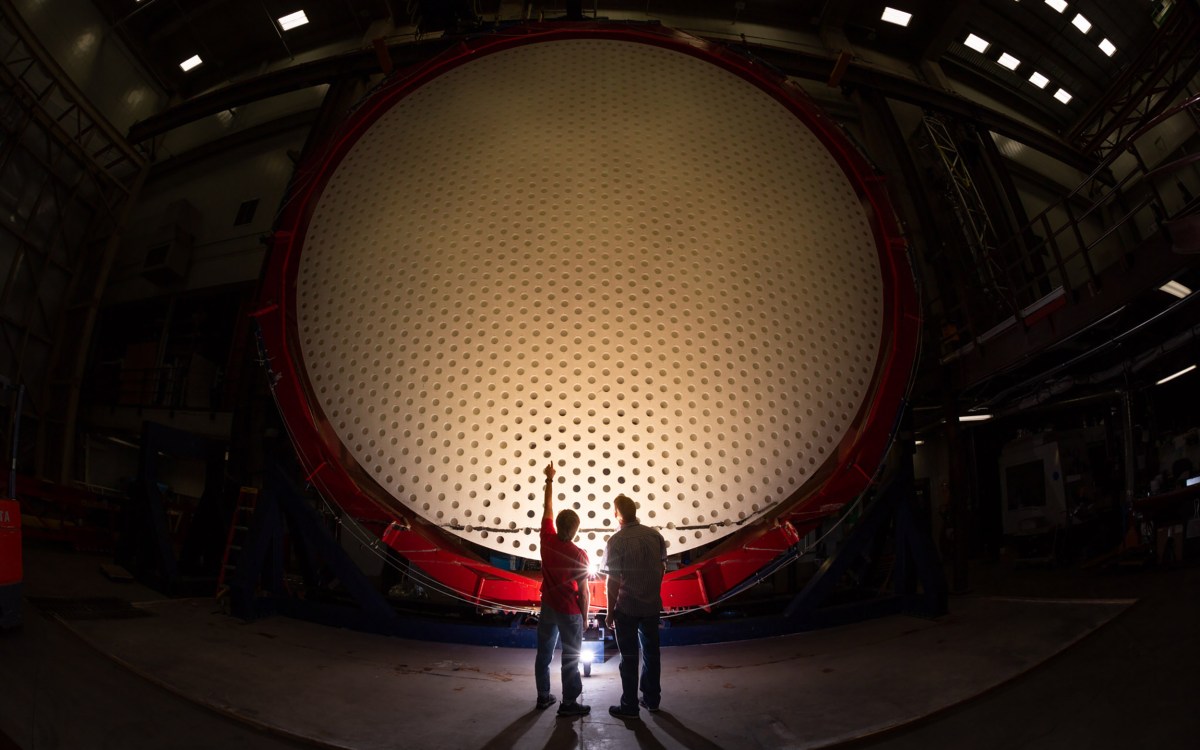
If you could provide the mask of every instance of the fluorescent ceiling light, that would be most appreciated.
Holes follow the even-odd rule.
[[[1082,14],[1077,14],[1072,21],[1072,24],[1083,33],[1086,34],[1092,26],[1091,22],[1086,19]]]
[[[911,14],[891,7],[885,7],[881,17],[884,21],[901,26],[907,26],[912,16]]]
[[[992,418],[992,414],[988,413],[977,413],[973,414],[962,415],[958,418],[960,422],[970,422],[985,421]]]
[[[306,24],[310,21],[302,9],[279,18],[278,22],[281,28],[286,31]]]
[[[1158,288],[1164,292],[1180,298],[1184,298],[1191,294],[1192,290],[1179,282],[1172,280]]]
[[[970,32],[964,42],[965,45],[983,54],[990,47],[990,43],[978,36]]]
[[[1166,377],[1160,380],[1156,381],[1155,385],[1160,385],[1170,381],[1188,373],[1196,369],[1198,365],[1194,364],[1180,371]]]
[[[1073,96],[1064,89],[1059,88],[1054,95],[1054,98],[1061,102],[1061,103],[1066,104],[1070,102]]]
[[[1116,52],[1116,47],[1109,39],[1105,38],[1099,43],[1099,47],[1104,54],[1111,57]]]
[[[1034,71],[1028,81],[1039,88],[1045,88],[1049,81],[1048,78],[1039,72]]]
[[[199,55],[194,55],[180,63],[181,69],[186,72],[202,64],[202,60]]]
[[[1063,13],[1067,7],[1067,3],[1063,0],[1045,0],[1046,4],[1050,6],[1059,13]]]
[[[1005,51],[1001,55],[997,62],[1002,66],[1010,70],[1015,70],[1020,64],[1020,60]]]

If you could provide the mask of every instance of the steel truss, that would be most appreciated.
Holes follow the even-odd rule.
[[[1200,70],[1200,15],[1193,2],[1179,2],[1167,17],[1151,42],[1108,90],[1109,95],[1096,102],[1079,120],[1067,136],[1070,142],[1080,144],[1080,151],[1103,157],[1129,140],[1131,134],[1140,130],[1175,100]]]
[[[71,478],[74,433],[88,345],[99,304],[118,245],[118,234],[133,204],[146,171],[146,161],[92,105],[37,40],[9,0],[0,0],[0,214],[0,375],[28,387],[26,417],[31,423],[35,456],[21,459],[31,473],[61,481]],[[10,412],[5,417],[10,426],[20,416]]]

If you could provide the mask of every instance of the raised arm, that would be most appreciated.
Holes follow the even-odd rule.
[[[553,463],[548,463],[544,471],[546,478],[543,511],[543,521],[547,518],[553,518],[552,495],[553,489],[552,484],[555,473]]]

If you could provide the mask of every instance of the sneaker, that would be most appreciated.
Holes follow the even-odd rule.
[[[659,711],[659,707],[657,704],[653,705],[648,704],[644,698],[639,700],[639,705],[647,709],[650,713],[655,713]]]
[[[549,694],[545,696],[538,696],[536,704],[536,709],[543,710],[556,703],[555,695]]]
[[[635,706],[627,706],[623,705],[618,705],[610,706],[609,712],[612,716],[624,719],[635,719],[639,718],[639,709]]]
[[[584,716],[590,713],[591,707],[574,701],[568,703],[564,702],[559,708],[557,712],[557,716]]]

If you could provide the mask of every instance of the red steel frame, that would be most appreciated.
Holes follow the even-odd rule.
[[[450,50],[389,80],[350,116],[324,149],[297,171],[286,207],[271,239],[269,258],[256,313],[273,380],[273,392],[308,478],[327,499],[367,526],[375,526],[388,547],[442,585],[480,604],[516,610],[538,607],[540,576],[498,569],[481,559],[458,540],[401,507],[353,466],[319,415],[307,386],[295,329],[295,282],[307,226],[324,186],[340,162],[371,124],[400,99],[452,68],[487,54],[522,45],[570,39],[606,39],[649,44],[696,56],[734,73],[769,93],[809,127],[839,163],[869,213],[883,272],[884,323],[870,401],[866,402],[819,478],[810,479],[775,515],[737,533],[693,563],[665,575],[662,592],[666,610],[707,606],[783,554],[821,522],[869,487],[889,445],[914,364],[920,326],[915,287],[903,239],[882,178],[833,123],[796,86],[766,66],[719,45],[659,27],[560,23],[508,27],[504,33],[465,40]],[[593,607],[606,605],[602,582],[592,582]]]

